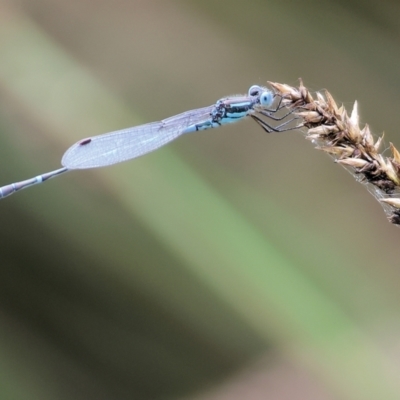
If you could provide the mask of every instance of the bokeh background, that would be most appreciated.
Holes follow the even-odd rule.
[[[75,171],[0,201],[0,398],[16,400],[144,399],[389,400],[400,399],[400,230],[388,223],[378,202],[342,168],[307,142],[299,132],[266,135],[254,122],[248,122],[183,137],[158,151],[133,161],[97,170]],[[182,0],[0,0],[0,181],[6,184],[58,168],[62,154],[73,142],[88,136],[156,120],[209,104],[226,95],[245,92],[252,84],[266,84],[267,80],[296,85],[300,76],[311,91],[327,88],[338,102],[351,109],[354,99],[359,101],[361,120],[369,123],[376,135],[385,130],[386,147],[392,141],[399,147],[400,4],[395,1],[378,1]]]

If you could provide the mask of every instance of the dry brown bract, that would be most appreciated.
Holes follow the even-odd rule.
[[[317,93],[315,100],[300,79],[300,84],[298,88],[284,84],[269,82],[276,92],[282,96],[282,105],[295,110],[296,115],[301,119],[303,124],[307,129],[306,137],[316,144],[316,148],[330,154],[339,163],[346,167],[358,181],[366,184],[367,188],[381,203],[391,223],[400,225],[400,152],[390,143],[392,157],[386,157],[379,153],[379,149],[383,139],[383,135],[375,141],[367,124],[362,130],[359,126],[359,120],[356,101],[350,116],[347,113],[343,106],[338,107],[329,92],[325,91],[324,95]]]

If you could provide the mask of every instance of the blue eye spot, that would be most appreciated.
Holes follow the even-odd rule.
[[[272,105],[274,96],[273,97],[273,93],[270,91],[265,91],[261,93],[260,98],[260,104],[263,106],[267,106],[267,107]]]

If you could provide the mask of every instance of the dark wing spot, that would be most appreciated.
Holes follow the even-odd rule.
[[[91,138],[88,138],[83,140],[78,144],[81,146],[89,144],[92,140]]]

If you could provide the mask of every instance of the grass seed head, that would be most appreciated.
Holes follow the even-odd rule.
[[[400,226],[400,152],[390,143],[392,157],[386,157],[379,153],[384,134],[375,141],[367,123],[361,131],[359,124],[358,104],[356,100],[349,116],[343,105],[339,107],[329,92],[325,90],[324,94],[317,92],[314,98],[301,80],[298,88],[289,85],[269,82],[278,95],[282,95],[282,104],[293,110],[307,130],[305,137],[313,142],[317,149],[324,151],[334,157],[336,162],[347,167],[357,180],[374,186],[375,190],[369,190],[378,200],[388,205],[384,208],[390,222]],[[388,198],[389,193],[392,197]]]

